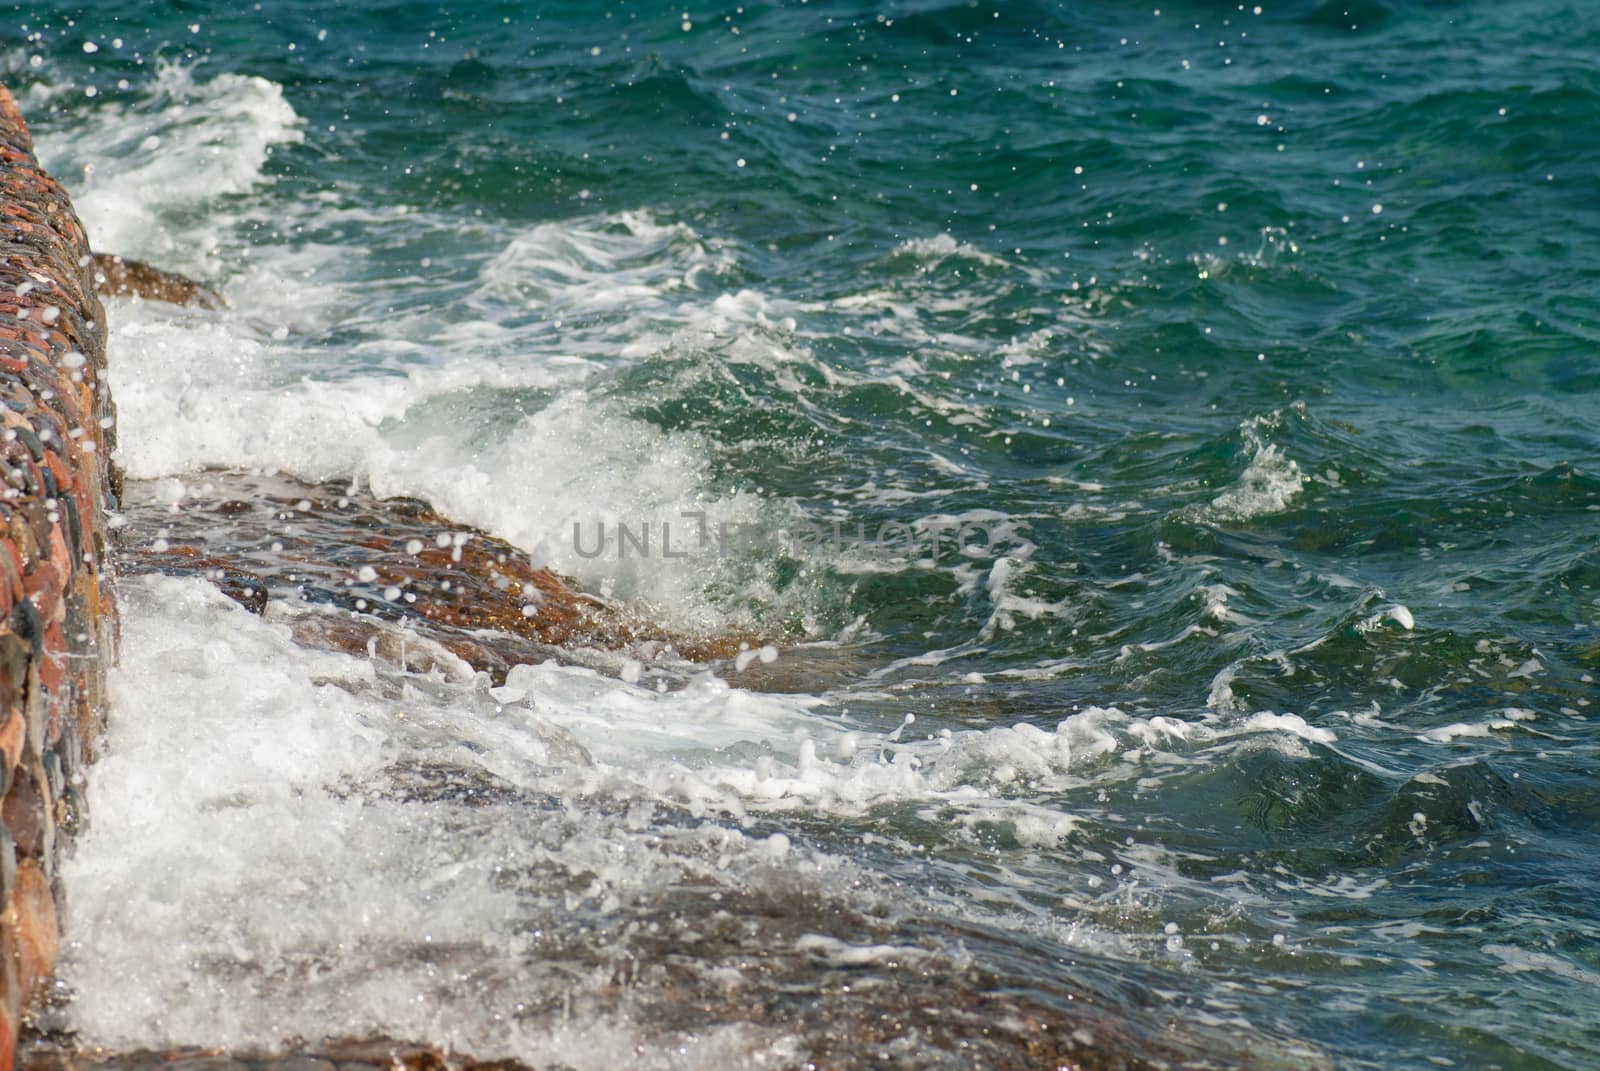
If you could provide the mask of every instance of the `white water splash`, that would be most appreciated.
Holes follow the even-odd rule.
[[[1253,418],[1240,426],[1243,442],[1250,452],[1250,460],[1236,481],[1212,499],[1209,512],[1216,519],[1238,522],[1283,510],[1304,487],[1304,477],[1298,464],[1276,445],[1266,441],[1264,433],[1277,428],[1279,421],[1275,415]]]

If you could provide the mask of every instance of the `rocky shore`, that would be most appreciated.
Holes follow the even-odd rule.
[[[106,670],[115,657],[117,622],[108,569],[206,578],[252,613],[286,623],[299,644],[369,656],[399,674],[504,678],[511,666],[552,658],[589,662],[632,681],[649,675],[664,689],[682,685],[686,665],[733,660],[764,637],[673,635],[529,562],[508,544],[454,524],[424,504],[257,473],[202,473],[174,488],[165,482],[122,485],[111,463],[115,413],[103,382],[106,323],[96,291],[216,307],[221,300],[203,287],[115,257],[95,256],[63,188],[37,166],[27,128],[10,95],[0,87],[0,473],[7,487],[0,497],[0,792],[0,1071],[21,1065],[45,1071],[518,1071],[526,1065],[386,1038],[287,1040],[268,1051],[110,1052],[83,1045],[70,1031],[70,991],[46,987],[59,949],[57,862],[83,815],[81,783],[103,725]],[[582,920],[550,950],[555,962],[585,968],[558,1003],[528,1007],[529,1022],[559,1030],[577,1003],[599,1015],[619,1009],[660,1045],[718,1028],[748,1029],[764,1046],[761,1066],[1135,1069],[1181,1067],[1323,1067],[1322,1056],[1295,1044],[1203,1025],[1160,993],[1159,980],[1134,978],[1121,968],[960,920],[915,917],[845,905],[820,889],[766,882],[714,898],[690,883],[656,889],[632,922],[642,936],[602,948]],[[348,788],[469,808],[516,795],[507,785],[462,786],[451,770],[396,766],[385,785]],[[560,824],[559,801],[516,798]],[[792,1051],[793,1061],[772,1064],[773,1038]],[[583,885],[589,875],[556,871],[549,877]]]
[[[105,327],[102,307],[95,292],[90,247],[65,190],[38,166],[27,127],[10,93],[0,86],[0,402],[0,479],[0,714],[0,792],[4,793],[0,845],[0,1071],[10,1068],[23,1008],[49,976],[59,947],[56,868],[65,839],[82,819],[79,786],[101,724],[106,664],[115,653],[116,618],[106,565],[105,510],[118,491],[110,457],[114,442],[114,410],[103,383]]]

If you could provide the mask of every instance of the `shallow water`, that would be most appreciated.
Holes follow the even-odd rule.
[[[197,580],[130,579],[113,729],[89,794],[96,821],[67,867],[70,1017],[81,1038],[113,1046],[274,1045],[323,1033],[382,1032],[540,1063],[609,1068],[641,1045],[658,1066],[786,1065],[869,1032],[834,1009],[842,976],[892,994],[939,976],[1070,1019],[1073,992],[1135,1023],[1127,1043],[1261,1038],[1263,1063],[1303,1042],[1340,1067],[1589,1067],[1600,1058],[1600,874],[1593,865],[1600,562],[1596,556],[1600,212],[1593,199],[1600,25],[1572,3],[1371,0],[1322,4],[786,4],[720,8],[271,4],[212,15],[130,13],[113,4],[16,12],[1,65],[99,247],[193,274],[226,295],[223,313],[110,303],[122,466],[182,503],[210,467],[258,468],[421,498],[673,629],[778,636],[779,659],[630,682],[603,663],[513,669],[508,690],[295,645],[288,619],[251,617]],[[892,1058],[910,1064],[942,1042],[912,1029]],[[686,1026],[682,993],[722,1009]],[[707,936],[716,895],[732,935]]]

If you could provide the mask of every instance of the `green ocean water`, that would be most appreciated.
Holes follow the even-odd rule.
[[[663,507],[644,456],[667,449],[695,496],[769,525],[876,533],[969,525],[964,550],[758,545],[661,584],[623,570],[589,578],[669,617],[760,624],[800,647],[828,645],[800,686],[860,732],[1040,729],[1104,708],[1064,760],[978,762],[969,783],[1071,823],[1044,841],[1010,817],[962,823],[937,806],[820,811],[773,819],[792,837],[956,900],[986,899],[1001,919],[1115,935],[1117,956],[1272,1033],[1312,1042],[1341,1067],[1600,1067],[1600,735],[1593,722],[1600,649],[1600,66],[1600,11],[1558,0],[1278,0],[1265,3],[869,3],[357,5],[264,1],[260,4],[28,5],[6,11],[3,65],[55,169],[89,193],[118,168],[146,177],[103,215],[126,248],[217,284],[269,349],[280,317],[294,346],[263,382],[324,384],[330,398],[359,376],[446,376],[463,359],[516,372],[583,362],[581,379],[474,380],[372,420],[387,443],[424,453],[445,427],[477,463],[513,422],[555,413],[583,452],[605,454],[615,426],[646,431],[596,509],[622,521]],[[152,477],[203,465],[274,464],[315,479],[366,473],[367,455],[303,436],[237,444],[216,412],[204,433],[138,464]],[[227,76],[270,82],[298,119],[245,180],[206,163],[251,145],[255,103],[222,130]],[[296,320],[251,272],[261,261],[326,292],[336,307]],[[467,490],[486,521],[520,532],[515,493]],[[193,152],[193,172],[138,172],[154,138]],[[542,480],[539,456],[515,456],[492,471],[505,488]],[[1073,951],[1041,953],[1070,977]]]

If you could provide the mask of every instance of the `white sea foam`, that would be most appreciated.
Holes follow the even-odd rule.
[[[945,233],[923,238],[908,239],[894,248],[893,255],[904,255],[935,265],[952,258],[967,260],[993,267],[1004,268],[1010,267],[1009,263],[1001,257],[984,252],[966,242],[959,241],[949,234]]]
[[[663,307],[668,296],[675,290],[699,291],[702,272],[712,276],[728,271],[735,262],[725,248],[705,241],[684,223],[662,224],[640,210],[578,224],[541,223],[516,236],[480,269],[484,296],[516,304],[557,302],[561,312],[607,311],[644,302]]]
[[[287,627],[249,616],[202,583],[150,577],[123,585],[127,610],[122,664],[113,680],[112,729],[88,792],[97,819],[65,865],[68,946],[62,972],[76,992],[75,1022],[88,1038],[115,1046],[270,1044],[288,1037],[379,1033],[596,1069],[634,1062],[639,1030],[623,1012],[583,1014],[582,1028],[518,1028],[518,1010],[541,982],[537,928],[582,905],[600,910],[683,879],[753,882],[778,859],[769,840],[718,827],[649,833],[594,813],[573,812],[569,830],[536,805],[501,808],[452,825],[422,803],[391,799],[381,790],[388,767],[411,758],[474,766],[478,754],[510,785],[563,788],[605,780],[604,761],[589,759],[573,733],[603,755],[605,734],[629,716],[676,728],[675,743],[708,746],[735,723],[756,734],[783,725],[783,702],[689,690],[648,716],[651,694],[553,670],[536,683],[590,720],[567,731],[523,703],[495,716],[496,701],[478,686],[390,691],[378,686],[379,667],[367,659],[305,651],[290,641]],[[751,1029],[684,1039],[685,1050],[656,1044],[653,1067],[721,1066],[783,1047],[773,1032]],[[594,879],[568,891],[517,890],[500,877],[518,867],[540,867],[558,882],[580,872]],[[653,739],[624,734],[636,757],[651,754]],[[694,844],[714,847],[710,865],[697,864]],[[457,969],[473,973],[470,988],[451,981]]]
[[[1240,426],[1243,442],[1250,452],[1250,459],[1237,480],[1213,498],[1208,511],[1211,516],[1226,521],[1242,521],[1283,510],[1304,487],[1304,477],[1298,464],[1278,446],[1266,440],[1265,433],[1277,427],[1280,418],[1275,415],[1253,418]]]
[[[277,84],[259,77],[222,73],[202,82],[192,66],[163,63],[147,92],[130,104],[107,103],[96,110],[86,126],[37,138],[37,148],[43,164],[66,177],[72,188],[74,205],[98,251],[157,258],[167,267],[214,276],[216,265],[210,261],[228,221],[216,217],[205,208],[218,197],[246,192],[259,184],[272,147],[301,141],[301,121]]]
[[[1023,843],[1067,849],[1079,819],[1048,799],[1062,787],[1129,775],[1139,761],[1206,742],[1266,734],[1323,738],[1294,716],[1259,715],[1236,723],[1194,723],[1093,708],[1068,715],[1053,731],[1026,725],[907,738],[860,732],[807,697],[751,694],[707,675],[666,695],[575,667],[518,666],[499,690],[469,674],[400,677],[379,660],[298,648],[285,621],[253,617],[201,581],[149,577],[124,582],[125,632],[108,739],[87,791],[95,819],[64,866],[69,941],[61,976],[75,989],[74,1022],[86,1040],[116,1046],[271,1044],[291,1036],[380,1033],[582,1068],[605,1067],[641,1034],[624,1009],[583,1008],[580,1018],[602,1040],[588,1053],[548,1022],[521,1027],[518,1004],[607,984],[609,967],[551,972],[540,954],[540,929],[560,930],[575,911],[612,915],[679,882],[727,888],[802,882],[849,866],[785,836],[747,836],[737,825],[753,813],[858,814],[871,807],[915,803],[958,838],[1001,824]],[[420,761],[482,777],[526,795],[478,813],[400,799],[391,779]],[[652,1045],[662,1067],[746,1065],[785,1050],[781,1033],[753,1029],[704,1035],[680,1054]],[[827,939],[806,947],[823,956],[876,962],[901,950],[840,945]],[[661,808],[705,817],[704,823],[662,825],[651,818]]]
[[[1415,618],[1409,608],[1401,604],[1394,604],[1368,616],[1354,626],[1356,631],[1362,633],[1374,632],[1384,627],[1386,622],[1392,622],[1405,631],[1412,631],[1415,626]]]
[[[121,463],[133,477],[156,478],[208,465],[285,470],[311,480],[356,479],[381,496],[410,495],[427,499],[454,521],[486,529],[525,548],[533,557],[612,592],[649,603],[680,624],[704,624],[715,612],[698,592],[726,563],[710,552],[674,561],[662,555],[663,525],[676,529],[679,549],[701,527],[755,525],[762,515],[761,502],[749,496],[705,494],[707,452],[692,434],[660,432],[583,391],[587,368],[574,364],[508,366],[468,355],[429,369],[348,373],[338,378],[290,378],[306,358],[283,344],[243,337],[231,324],[210,320],[172,321],[150,310],[120,304],[113,309],[111,383],[119,404]],[[560,390],[549,404],[526,415],[475,426],[463,421],[462,409],[478,391]],[[652,555],[625,557],[616,535],[618,523],[655,534]],[[608,533],[608,550],[593,554],[602,530]]]
[[[1514,945],[1492,943],[1481,946],[1480,951],[1501,961],[1500,970],[1512,974],[1531,972],[1543,972],[1574,981],[1589,987],[1600,986],[1600,971],[1591,970],[1556,955],[1522,948]]]
[[[767,515],[754,497],[707,494],[709,451],[692,433],[663,433],[585,390],[597,373],[628,356],[729,339],[752,327],[782,335],[781,309],[754,292],[701,291],[732,263],[729,254],[680,223],[660,223],[642,211],[538,226],[510,237],[466,229],[488,251],[474,286],[440,290],[427,277],[369,281],[350,249],[291,239],[291,231],[308,228],[447,230],[447,221],[353,210],[329,195],[303,199],[265,229],[250,202],[225,199],[264,184],[270,147],[299,139],[299,120],[275,83],[230,74],[201,82],[190,68],[166,65],[141,99],[96,110],[70,135],[43,139],[42,150],[65,165],[89,168],[76,198],[96,245],[216,278],[212,250],[229,253],[222,287],[234,307],[225,313],[180,315],[138,301],[112,300],[111,382],[120,407],[120,461],[130,476],[155,478],[217,465],[282,470],[313,480],[354,479],[380,494],[421,496],[460,523],[483,527],[594,586],[647,604],[667,623],[698,628],[721,620],[703,592],[729,565],[712,553],[677,562],[659,552],[664,525],[684,530],[755,524]],[[657,550],[648,558],[622,559],[616,525],[654,532]],[[576,535],[592,547],[602,525],[611,533],[605,554],[577,555]],[[349,341],[331,349],[320,336],[336,326]],[[455,294],[455,306],[440,307],[438,293]]]
[[[1482,738],[1490,736],[1494,732],[1516,728],[1518,723],[1536,719],[1536,712],[1522,708],[1506,708],[1498,715],[1475,722],[1458,722],[1436,727],[1418,735],[1419,740],[1432,743],[1446,743],[1461,738]]]

